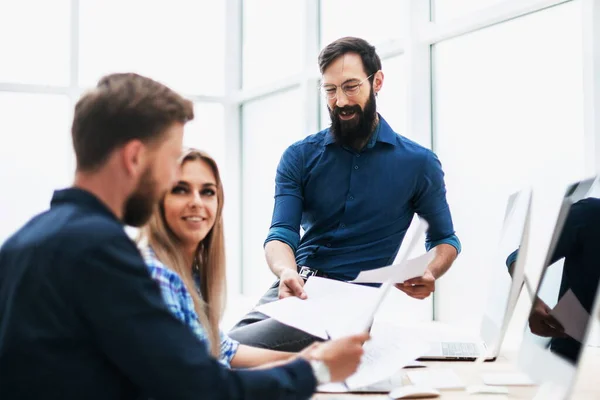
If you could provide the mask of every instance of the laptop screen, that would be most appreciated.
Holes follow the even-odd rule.
[[[570,185],[565,192],[547,248],[539,281],[532,297],[531,306],[520,352],[519,364],[530,377],[541,384],[551,384],[557,387],[557,391],[566,396],[573,383],[581,355],[592,320],[590,319],[595,304],[600,278],[600,259],[597,255],[600,242],[600,198],[586,197],[593,183],[593,179]]]

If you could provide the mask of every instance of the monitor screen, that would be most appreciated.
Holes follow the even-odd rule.
[[[600,259],[597,255],[597,249],[600,242],[600,198],[587,197],[594,180],[590,179],[570,185],[564,193],[547,248],[537,250],[545,252],[544,260],[538,285],[532,288],[531,305],[525,330],[518,363],[531,378],[541,384],[552,384],[558,396],[566,396],[573,383],[581,355],[592,320],[590,316],[596,301],[600,276]]]
[[[506,260],[509,259],[511,264],[516,263],[518,254],[522,257],[526,255],[527,249],[526,233],[531,201],[531,189],[524,189],[511,195],[508,200],[499,241],[496,252],[490,260],[490,281],[488,287],[488,298],[482,321],[480,334],[487,347],[484,355],[486,359],[495,358],[498,353],[515,307],[522,284],[522,279],[518,282],[512,278],[507,271]]]

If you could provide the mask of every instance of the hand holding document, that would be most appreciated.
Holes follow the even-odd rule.
[[[374,323],[371,332],[371,340],[364,345],[364,354],[357,372],[345,380],[347,387],[339,383],[334,383],[318,386],[318,392],[346,392],[350,391],[367,392],[388,392],[401,383],[398,374],[401,368],[410,363],[423,354],[428,349],[429,344],[413,334],[405,331],[399,326],[389,323]]]
[[[348,326],[354,321],[358,321],[356,316],[366,312],[369,305],[377,299],[378,288],[363,286],[319,277],[311,276],[307,281],[304,287],[307,297],[306,301],[295,297],[290,297],[270,303],[264,304],[256,308],[256,310],[269,316],[284,324],[296,328],[323,339],[328,339],[328,332],[334,337],[340,337],[351,332],[358,332],[355,327]]]
[[[410,279],[423,276],[429,264],[435,255],[433,251],[412,259],[408,259],[416,245],[428,228],[427,222],[423,220],[419,220],[415,230],[410,239],[404,241],[393,264],[388,266],[360,272],[359,275],[351,282],[360,283],[380,283],[389,280],[393,283],[402,283]]]
[[[371,270],[360,272],[358,276],[351,282],[360,283],[378,283],[390,280],[394,283],[402,283],[410,279],[423,276],[429,264],[435,256],[435,252],[431,251],[413,259],[404,261],[403,263],[396,264]]]

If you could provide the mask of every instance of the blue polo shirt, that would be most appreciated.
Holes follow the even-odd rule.
[[[276,175],[275,202],[272,224],[266,241],[279,240],[289,245],[295,252],[297,264],[319,269],[337,279],[354,279],[360,271],[386,266],[392,263],[415,213],[430,223],[425,245],[428,250],[442,243],[450,244],[460,251],[460,242],[455,234],[446,196],[443,172],[439,160],[432,151],[394,132],[385,120],[379,115],[379,125],[367,145],[360,152],[337,144],[327,128],[288,147],[281,158]],[[300,237],[300,225],[305,233]]]

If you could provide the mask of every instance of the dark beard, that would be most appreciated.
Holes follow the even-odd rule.
[[[127,225],[134,227],[140,227],[148,221],[152,214],[154,206],[158,203],[158,197],[156,193],[156,182],[153,180],[150,166],[144,172],[134,193],[129,196],[124,205],[123,222]]]
[[[328,107],[331,120],[330,133],[334,138],[336,142],[342,145],[358,149],[363,146],[373,131],[375,121],[377,116],[376,109],[376,98],[373,90],[371,90],[369,98],[366,104],[364,110],[358,105],[346,106],[342,108],[336,107],[333,110]],[[339,117],[341,111],[355,112],[356,116],[352,120],[346,121],[341,120]]]

